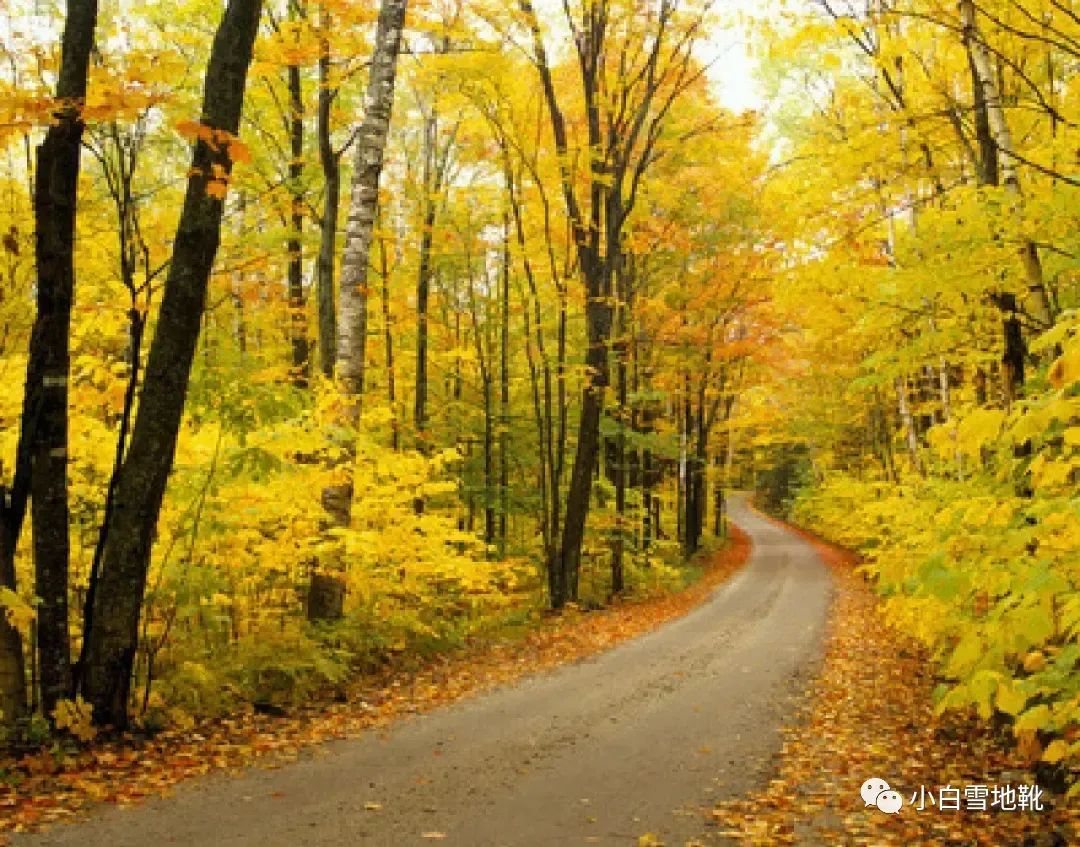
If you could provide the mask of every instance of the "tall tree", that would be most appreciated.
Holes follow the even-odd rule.
[[[30,446],[30,488],[36,592],[39,599],[37,633],[42,709],[47,715],[70,689],[70,653],[68,631],[68,575],[70,547],[67,477],[69,340],[75,276],[74,255],[77,189],[84,122],[80,111],[86,96],[90,54],[93,47],[98,7],[97,0],[70,0],[61,44],[62,54],[57,90],[59,109],[37,153],[34,199],[37,273],[37,317],[32,336],[26,388],[29,415],[25,416],[22,436]]]
[[[993,161],[1000,167],[1000,182],[1013,197],[1019,197],[1021,189],[1014,143],[993,58],[980,28],[975,5],[971,0],[961,0],[959,8],[963,40],[971,67],[975,91],[975,101],[989,128],[996,156],[992,159],[984,154],[983,159]],[[1024,239],[1019,251],[1027,293],[1023,307],[1037,334],[1052,325],[1051,307],[1045,284],[1039,248],[1032,239]],[[1015,294],[1000,294],[995,298],[1003,314],[1005,345],[1003,363],[1006,373],[1006,401],[1011,401],[1019,386],[1023,384],[1025,347],[1020,331],[1021,326]],[[984,163],[983,172],[990,166]]]
[[[378,206],[378,189],[392,112],[398,58],[401,46],[408,0],[383,0],[379,14],[365,102],[365,112],[357,132],[356,147],[338,301],[338,325],[336,377],[345,400],[344,423],[354,429],[360,419],[365,370],[368,295],[369,258]],[[343,527],[349,525],[353,492],[351,466],[347,466],[345,482],[323,489],[322,500],[332,526]],[[312,576],[308,613],[312,619],[337,616],[340,604],[336,598],[327,604],[312,602],[313,597],[340,598],[342,590],[339,579],[333,574],[318,572]]]
[[[219,244],[227,181],[239,149],[237,135],[262,4],[260,0],[229,0],[214,39],[205,78],[202,112],[197,129],[191,165],[154,337],[150,348],[138,412],[127,457],[117,479],[114,508],[106,535],[100,573],[88,599],[91,604],[80,665],[79,689],[92,706],[96,724],[126,727],[128,700],[152,541],[173,459],[205,304],[208,283]]]
[[[329,32],[334,21],[325,1],[319,4],[318,36],[319,40],[318,69],[318,97],[316,131],[319,159],[324,181],[323,209],[320,218],[320,244],[317,262],[316,294],[318,309],[318,333],[319,369],[326,378],[333,378],[335,365],[337,324],[334,294],[335,265],[341,186],[341,152],[333,147],[331,131],[332,106],[338,91],[331,81],[331,58]]]
[[[365,103],[365,113],[358,130],[338,302],[337,377],[349,402],[351,421],[358,421],[364,384],[367,322],[369,256],[378,204],[378,188],[392,111],[397,65],[408,0],[383,0],[379,15]]]
[[[286,248],[288,256],[287,280],[291,342],[291,367],[293,383],[301,387],[306,386],[310,376],[310,359],[304,286],[303,253],[303,237],[305,190],[303,183],[304,173],[304,109],[301,66],[294,60],[287,66],[288,112],[285,123],[289,142],[288,183],[290,199],[289,228]],[[295,27],[296,20],[305,16],[305,11],[299,0],[289,0],[289,17],[294,26],[291,36],[298,39],[298,31]]]
[[[679,20],[681,0],[664,0],[644,11],[628,10],[608,0],[589,0],[575,8],[565,3],[566,23],[572,34],[579,70],[581,107],[589,158],[583,192],[572,164],[570,132],[537,15],[530,0],[518,0],[531,41],[532,59],[539,75],[559,163],[560,181],[585,294],[587,380],[583,384],[575,455],[567,497],[561,539],[548,564],[553,606],[558,608],[577,596],[581,551],[599,452],[604,390],[609,382],[609,351],[613,322],[614,281],[623,260],[625,228],[635,205],[643,176],[658,156],[657,148],[670,107],[703,72],[693,63],[693,48],[700,29],[700,19]]]

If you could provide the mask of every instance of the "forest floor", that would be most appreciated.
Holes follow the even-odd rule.
[[[151,799],[125,810],[101,803],[88,820],[12,838],[15,845],[141,846],[155,843],[189,845],[411,845],[440,840],[469,847],[705,843],[721,840],[709,814],[717,799],[743,796],[773,774],[784,721],[817,665],[831,593],[831,579],[808,543],[737,504],[732,515],[753,542],[749,561],[735,576],[714,587],[737,563],[744,541],[693,591],[643,607],[627,607],[568,623],[552,649],[512,650],[504,661],[466,661],[464,683],[444,667],[386,693],[410,703],[397,713],[419,709],[433,702],[523,675],[515,682],[344,741],[305,747],[294,763],[272,769],[250,767],[232,779],[225,772],[184,783],[168,799]],[[132,782],[150,794],[163,767],[143,764],[147,751],[111,752],[128,760],[99,790],[118,803],[130,799]],[[176,766],[210,767],[214,755],[230,756],[236,741],[219,741],[209,749],[192,747]],[[270,723],[248,746],[286,743],[295,748],[300,740]],[[574,653],[595,655],[539,674],[530,672]],[[338,735],[352,735],[364,722],[341,716]],[[596,654],[596,648],[618,641],[618,647]],[[636,639],[623,636],[652,629]]]

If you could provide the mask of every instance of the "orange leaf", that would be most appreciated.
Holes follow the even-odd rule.
[[[228,145],[228,154],[231,160],[235,163],[249,163],[252,158],[250,148],[243,142],[238,139],[234,139]]]
[[[176,122],[174,127],[181,135],[190,140],[194,140],[199,137],[202,126],[199,122],[188,119],[184,119]]]

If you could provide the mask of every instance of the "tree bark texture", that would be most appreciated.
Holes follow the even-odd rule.
[[[328,379],[333,379],[335,369],[337,324],[335,298],[335,263],[341,187],[340,154],[333,147],[331,139],[331,110],[336,91],[330,88],[330,57],[327,33],[331,25],[331,19],[325,7],[321,6],[320,30],[319,79],[317,130],[319,156],[325,188],[320,226],[320,245],[317,263],[316,291],[318,310],[318,339],[320,372]]]
[[[378,189],[391,117],[398,57],[408,0],[383,0],[380,10],[365,104],[365,112],[357,137],[338,304],[337,376],[346,395],[353,400],[350,414],[354,425],[359,419],[360,405],[364,382],[366,345],[368,292],[368,263],[378,202]]]
[[[62,40],[62,58],[57,90],[60,107],[37,153],[34,210],[36,231],[37,315],[32,332],[26,391],[34,400],[33,430],[23,433],[31,450],[30,496],[35,570],[35,593],[39,599],[37,626],[41,705],[44,714],[51,713],[59,699],[68,696],[71,682],[68,620],[69,514],[67,484],[69,335],[74,294],[74,249],[78,177],[84,125],[79,108],[85,97],[98,8],[97,0],[70,0]]]
[[[213,43],[205,79],[201,124],[205,131],[195,143],[192,162],[154,337],[149,351],[139,409],[133,429],[130,447],[117,483],[115,506],[102,561],[100,579],[95,595],[80,682],[80,690],[92,706],[96,724],[126,727],[128,698],[138,638],[138,629],[153,537],[174,455],[190,374],[200,330],[209,279],[219,242],[224,200],[217,189],[209,190],[216,174],[230,174],[229,142],[236,137],[262,4],[260,0],[229,0]]]
[[[367,325],[369,258],[378,206],[378,189],[392,111],[398,57],[408,0],[383,0],[379,14],[365,102],[366,110],[358,131],[338,300],[336,378],[346,401],[342,423],[353,428],[359,424],[364,385]],[[353,491],[351,456],[346,459],[349,467],[346,481],[323,489],[321,501],[327,515],[328,528],[349,526]],[[314,574],[316,580],[339,578],[331,574]],[[309,604],[309,620],[320,620]]]

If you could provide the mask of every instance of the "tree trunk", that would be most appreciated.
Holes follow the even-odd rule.
[[[429,333],[428,312],[430,295],[432,231],[435,221],[435,201],[427,198],[422,224],[416,294],[416,313],[417,329],[413,424],[415,433],[422,447],[426,444],[425,437],[428,418],[427,406],[428,390],[428,372],[427,374]]]
[[[914,416],[911,411],[908,393],[908,383],[906,378],[897,377],[895,381],[897,395],[898,411],[903,427],[910,460],[913,468],[920,476],[924,475],[924,470],[919,451],[919,445]]]
[[[304,167],[303,158],[304,133],[302,87],[299,65],[290,65],[287,69],[289,100],[288,131],[290,143],[290,160],[288,166],[288,175],[290,199],[289,232],[286,247],[288,257],[287,286],[291,347],[291,376],[293,384],[299,387],[307,387],[310,377],[309,346],[303,280],[303,263],[302,240],[304,219],[303,210],[304,194],[302,184]]]
[[[557,560],[548,564],[554,574],[552,606],[559,609],[567,602],[576,600],[581,551],[595,468],[599,451],[599,428],[602,405],[602,387],[590,385],[583,389],[578,431],[578,441],[566,502],[565,520],[560,545],[556,550]],[[595,368],[595,357],[589,356],[586,361]]]
[[[366,348],[369,256],[378,204],[378,188],[392,111],[397,64],[408,0],[383,0],[380,9],[365,103],[366,109],[357,137],[339,294],[337,354],[337,376],[349,403],[349,423],[355,425],[359,420],[363,392]]]
[[[262,5],[261,0],[229,0],[214,40],[205,79],[201,123],[227,142],[211,145],[202,137],[195,142],[191,167],[153,341],[150,348],[138,413],[127,457],[118,478],[115,503],[86,639],[86,662],[81,668],[80,690],[93,707],[95,723],[123,728],[127,722],[127,706],[152,540],[174,455],[212,267],[219,243],[223,206],[218,175],[231,173],[228,142],[238,131],[247,78]]]
[[[484,511],[484,540],[489,549],[495,542],[497,530],[496,523],[494,465],[494,447],[495,423],[493,371],[494,363],[490,316],[490,300],[485,302],[483,325],[476,295],[476,286],[472,276],[472,254],[466,241],[465,263],[468,291],[467,298],[472,327],[473,340],[481,382],[484,424],[483,447]],[[486,272],[484,278],[484,288],[485,294],[489,289]]]
[[[417,278],[417,347],[414,402],[414,427],[421,451],[429,448],[426,432],[428,419],[427,403],[429,390],[428,365],[429,324],[429,304],[431,284],[434,275],[433,262],[434,229],[438,212],[439,197],[445,185],[450,155],[457,129],[455,125],[445,146],[440,148],[438,143],[439,121],[435,103],[424,117],[422,137],[422,151],[421,234]],[[449,41],[443,41],[439,52],[446,52],[449,48]],[[455,394],[460,393],[459,387],[455,387]]]
[[[498,530],[500,558],[505,558],[507,547],[507,526],[509,510],[509,437],[510,403],[509,342],[510,323],[509,292],[511,265],[510,240],[510,225],[508,217],[504,211],[503,224],[500,306],[500,401],[499,424],[499,523]]]
[[[705,400],[705,379],[703,378],[697,392],[697,412],[687,423],[693,434],[694,449],[689,458],[689,466],[685,552],[688,556],[698,551],[705,525],[706,507],[706,476],[709,430]]]
[[[385,374],[388,404],[391,414],[391,444],[395,451],[400,449],[400,436],[401,424],[398,413],[393,325],[393,318],[390,306],[390,295],[389,284],[390,268],[385,234],[381,233],[379,239],[379,267],[381,290],[381,305],[383,324]]]
[[[247,333],[244,302],[245,272],[242,267],[235,270],[232,275],[231,297],[233,302],[234,312],[234,337],[240,357],[241,364],[245,360],[247,349]],[[237,221],[236,232],[243,238],[245,225],[246,195],[241,191],[238,192],[236,213]]]
[[[345,401],[343,423],[353,429],[359,424],[364,383],[367,323],[369,257],[378,205],[378,189],[393,105],[395,81],[407,0],[383,0],[379,13],[365,103],[366,111],[358,129],[339,295],[336,376]],[[321,499],[330,527],[347,527],[350,521],[353,492],[352,469],[353,456],[346,457],[347,477],[343,483],[324,488]]]
[[[559,531],[559,509],[558,504],[559,470],[555,455],[555,426],[553,406],[552,373],[550,358],[546,347],[539,290],[533,267],[529,257],[519,194],[519,181],[511,166],[508,140],[497,130],[497,136],[503,156],[507,201],[513,220],[515,236],[521,255],[522,268],[528,292],[522,294],[522,310],[526,343],[525,351],[529,369],[534,418],[536,425],[540,461],[538,473],[541,504],[540,521],[545,563],[554,562],[557,557],[556,548]],[[549,596],[555,596],[552,570],[547,568]],[[544,203],[545,223],[550,220],[548,204]],[[509,283],[509,263],[505,269],[504,285]],[[560,330],[564,312],[560,300]],[[560,416],[565,415],[565,408],[560,408]],[[536,355],[541,359],[538,369]],[[508,242],[503,246],[509,250]],[[556,270],[552,260],[552,271]]]
[[[320,161],[325,185],[322,214],[320,220],[320,245],[317,266],[317,283],[319,365],[324,377],[333,379],[336,354],[336,322],[334,280],[336,241],[340,204],[340,154],[333,149],[331,138],[331,107],[337,91],[330,88],[330,64],[329,43],[326,35],[332,23],[324,3],[320,8],[319,92],[318,96],[317,135]]]
[[[24,716],[26,709],[24,656],[21,636],[18,630],[10,623],[6,614],[0,608],[0,726],[11,726]],[[15,544],[9,542],[7,513],[9,502],[8,489],[0,485],[0,588],[15,592],[16,584],[13,553]]]
[[[556,609],[576,597],[581,550],[600,442],[600,427],[604,390],[609,378],[607,349],[612,327],[612,281],[622,259],[624,226],[637,198],[637,185],[652,161],[664,114],[681,90],[679,81],[668,76],[670,99],[654,113],[653,107],[664,73],[659,70],[662,56],[668,70],[684,59],[688,68],[692,36],[671,44],[669,25],[677,4],[668,0],[660,4],[637,48],[645,55],[642,73],[618,93],[607,91],[603,65],[615,28],[609,19],[613,4],[600,0],[583,7],[580,21],[567,20],[575,31],[574,45],[580,71],[582,116],[586,127],[590,162],[585,192],[580,192],[572,169],[566,118],[561,109],[537,13],[531,0],[518,0],[518,7],[531,34],[532,60],[539,74],[553,136],[564,202],[585,295],[585,314],[587,331],[586,378],[582,390],[577,446],[566,502],[566,516],[557,553],[547,564],[554,569],[551,603]],[[621,96],[625,121],[619,130],[603,128],[604,101]],[[568,19],[574,18],[569,5],[563,7]]]
[[[625,577],[624,560],[628,531],[627,508],[628,470],[627,428],[630,415],[628,375],[629,338],[632,325],[631,311],[633,306],[632,289],[632,264],[628,261],[619,264],[615,279],[617,308],[614,313],[613,346],[615,365],[615,394],[617,425],[615,440],[613,479],[615,490],[615,504],[616,522],[612,553],[611,572],[611,593],[616,596],[625,590]]]
[[[713,487],[713,535],[717,538],[726,537],[727,531],[725,487],[721,475],[721,463],[718,458],[714,464],[714,471],[717,475]]]
[[[624,562],[626,531],[627,461],[626,438],[626,419],[628,407],[627,369],[626,360],[626,346],[621,342],[617,349],[616,376],[617,427],[614,476],[616,525],[612,555],[611,578],[611,591],[614,596],[625,591]]]
[[[1012,135],[1005,113],[1001,90],[994,69],[990,51],[978,26],[975,3],[971,0],[960,0],[960,12],[963,40],[975,72],[985,105],[986,115],[994,140],[1001,171],[1001,183],[1013,194],[1020,195],[1020,185]],[[1050,304],[1037,247],[1032,241],[1026,240],[1021,248],[1021,258],[1027,289],[1024,309],[1039,328],[1049,327],[1052,323]]]
[[[987,112],[985,93],[971,51],[971,45],[969,41],[967,48],[969,70],[972,81],[976,147],[975,166],[977,183],[981,185],[998,185],[998,155]]]
[[[62,105],[38,150],[34,199],[37,277],[37,315],[31,339],[31,353],[35,382],[27,385],[27,392],[39,396],[36,425],[28,440],[31,447],[31,502],[36,593],[39,599],[37,633],[42,711],[50,715],[58,700],[68,695],[71,687],[68,618],[69,516],[67,485],[69,335],[74,288],[74,248],[78,178],[83,125],[79,108],[86,95],[90,53],[93,47],[98,0],[69,0],[57,93]]]

